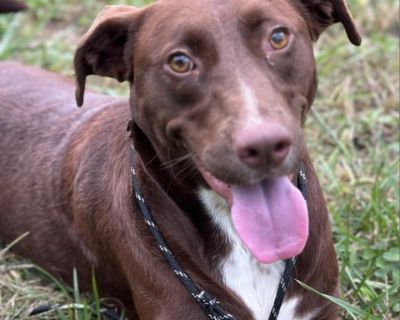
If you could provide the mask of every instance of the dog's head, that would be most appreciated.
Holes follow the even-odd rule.
[[[250,207],[252,211],[284,210],[268,208],[262,202],[267,199],[268,206],[284,207],[288,211],[299,210],[304,217],[304,206],[288,185],[286,176],[294,172],[302,157],[304,149],[302,126],[305,114],[311,105],[316,91],[316,69],[313,53],[312,44],[324,29],[336,22],[342,22],[351,42],[359,45],[360,39],[344,0],[242,0],[222,1],[204,0],[190,1],[162,0],[143,9],[124,6],[108,6],[98,17],[79,45],[75,58],[78,104],[82,105],[86,77],[91,74],[107,76],[131,83],[131,107],[135,122],[149,140],[163,163],[190,154],[191,161],[211,188],[231,202],[233,218],[241,225],[245,215],[234,212],[248,212],[243,207]],[[251,238],[254,227],[244,226],[240,234],[245,243],[259,241]],[[288,226],[289,231],[300,232],[304,246],[307,230],[305,218],[293,223],[302,225],[303,232]],[[278,254],[280,258],[295,254],[302,245],[297,245],[296,250],[286,250],[284,254]],[[256,252],[257,243],[248,245],[262,261],[271,261]],[[291,204],[283,205],[272,199],[280,199]]]

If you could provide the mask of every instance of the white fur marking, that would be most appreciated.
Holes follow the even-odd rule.
[[[248,126],[254,125],[260,122],[262,118],[259,111],[259,107],[257,98],[254,92],[241,78],[239,81],[239,87],[244,104],[243,112],[243,116],[244,116],[246,120],[245,121]]]
[[[219,196],[213,191],[202,188],[199,193],[202,201],[212,219],[221,231],[225,234],[232,246],[232,252],[220,263],[220,269],[225,285],[238,295],[253,313],[255,320],[265,320],[269,317],[276,294],[279,282],[284,269],[284,263],[281,261],[268,265],[258,263],[248,250],[242,243],[237,234],[232,223],[229,210],[225,200]],[[300,318],[295,316],[295,309],[299,302],[297,297],[283,303],[278,320],[311,320],[315,315],[311,314]]]

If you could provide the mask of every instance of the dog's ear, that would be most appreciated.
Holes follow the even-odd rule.
[[[305,8],[312,21],[308,21],[313,40],[317,40],[320,34],[329,26],[334,23],[339,22],[343,25],[350,41],[355,45],[361,45],[361,38],[345,0],[295,0],[298,2]]]
[[[5,13],[21,11],[27,9],[27,8],[26,4],[20,1],[16,0],[1,0],[0,3],[0,13]]]
[[[111,77],[121,81],[133,81],[133,41],[134,35],[142,19],[144,9],[140,9],[130,6],[115,5],[105,7],[97,17],[88,31],[81,39],[76,50],[74,60],[74,64],[76,80],[76,100],[79,107],[83,105],[86,77],[89,75],[97,75]]]

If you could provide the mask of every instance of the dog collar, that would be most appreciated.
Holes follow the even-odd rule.
[[[143,218],[155,240],[158,247],[173,272],[182,284],[205,312],[210,319],[215,320],[237,320],[233,315],[225,311],[221,306],[220,302],[208,292],[197,287],[190,277],[182,268],[170,250],[158,228],[156,223],[147,205],[143,196],[140,191],[135,170],[136,166],[135,148],[131,144],[130,153],[130,163],[131,185],[131,190]],[[276,320],[278,316],[286,293],[291,280],[296,261],[296,256],[285,261],[285,268],[279,283],[277,292],[271,312],[268,320]],[[302,164],[297,173],[297,186],[306,200],[306,175]]]

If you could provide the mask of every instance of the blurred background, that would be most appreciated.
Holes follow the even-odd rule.
[[[308,144],[326,197],[332,218],[336,248],[340,260],[342,293],[341,299],[348,303],[344,308],[343,319],[400,319],[400,296],[399,161],[399,45],[400,28],[398,0],[375,1],[371,0],[349,0],[348,4],[363,36],[362,47],[354,47],[348,41],[341,25],[335,25],[326,32],[315,46],[320,81],[318,97],[309,115],[306,127]],[[142,6],[151,1],[59,0],[27,0],[30,9],[22,14],[0,16],[0,60],[13,60],[51,70],[73,78],[72,62],[74,50],[78,40],[105,4],[128,4]],[[7,246],[0,249],[0,319],[24,319],[30,307],[51,303],[69,304],[73,302],[81,306],[90,306],[98,297],[80,294],[77,285],[72,289],[64,286],[38,268],[12,254]],[[106,94],[127,96],[127,86],[109,79],[91,78],[88,86]],[[86,319],[85,314],[52,312],[40,319]]]

